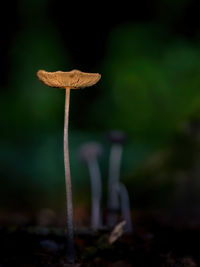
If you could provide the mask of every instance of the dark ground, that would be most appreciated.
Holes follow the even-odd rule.
[[[134,221],[134,231],[133,235],[123,235],[112,245],[108,245],[108,237],[110,232],[103,230],[100,232],[92,232],[86,229],[78,229],[75,234],[76,263],[82,266],[104,266],[115,267],[125,266],[146,267],[150,266],[157,267],[191,267],[200,266],[200,257],[198,244],[200,239],[200,225],[199,221],[195,219],[191,220],[184,218],[177,218],[169,216],[157,214],[144,215],[136,215]],[[0,227],[0,266],[25,266],[29,267],[38,266],[46,267],[61,266],[65,266],[65,232],[60,228],[34,227],[30,225],[13,227]]]

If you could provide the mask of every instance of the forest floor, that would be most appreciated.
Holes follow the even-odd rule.
[[[105,229],[98,232],[94,232],[88,229],[76,229],[75,235],[76,264],[73,266],[92,267],[98,267],[102,266],[109,267],[127,267],[131,266],[138,267],[193,267],[200,266],[199,242],[200,238],[200,221],[196,220],[186,220],[186,218],[176,218],[158,214],[146,214],[135,217],[133,234],[129,235],[124,234],[116,240],[113,244],[109,244],[108,239],[111,232]],[[27,225],[25,226],[0,226],[0,267],[11,266],[16,267],[20,266],[25,267],[54,267],[67,266],[65,257],[66,245],[66,238],[64,230],[60,228],[50,228]]]

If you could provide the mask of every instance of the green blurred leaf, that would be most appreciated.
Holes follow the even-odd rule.
[[[141,26],[137,26],[120,28],[111,35],[108,53],[108,58],[105,62],[104,69],[107,79],[110,78],[110,82],[104,85],[112,90],[113,111],[112,116],[115,127],[123,129],[131,134],[134,139],[144,142],[147,140],[151,143],[163,144],[175,133],[180,125],[198,110],[200,95],[199,89],[200,83],[200,77],[199,73],[200,65],[200,58],[199,47],[183,40],[166,42],[164,35],[154,26]]]

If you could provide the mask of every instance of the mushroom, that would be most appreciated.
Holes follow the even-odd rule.
[[[101,175],[100,170],[97,159],[102,153],[102,148],[100,144],[96,142],[90,142],[85,144],[84,144],[80,147],[79,151],[79,155],[80,159],[84,161],[88,166],[90,175],[91,187],[92,197],[91,218],[91,226],[94,230],[98,229],[102,226],[101,209],[101,190],[102,186],[101,181]]]
[[[128,137],[121,131],[117,130],[108,133],[107,137],[111,143],[111,149],[109,161],[109,167],[108,188],[108,215],[107,222],[108,226],[112,226],[116,225],[117,221],[118,213],[120,208],[119,199],[118,189],[119,183],[120,173],[121,159],[123,148],[122,144],[123,145]]]
[[[88,87],[93,85],[97,83],[100,79],[101,75],[97,73],[85,73],[78,70],[73,70],[69,72],[55,71],[57,72],[48,72],[40,69],[37,73],[37,77],[46,85],[52,87],[56,87],[61,88],[66,90],[65,103],[65,108],[64,131],[64,155],[65,177],[66,186],[67,202],[67,259],[69,263],[74,263],[74,241],[73,220],[73,216],[72,195],[71,183],[70,168],[69,160],[68,137],[68,125],[69,107],[70,93],[70,89],[78,89]]]

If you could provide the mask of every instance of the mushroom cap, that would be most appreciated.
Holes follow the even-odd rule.
[[[128,138],[126,134],[122,131],[118,130],[112,130],[114,131],[110,131],[107,135],[108,140],[112,143],[117,144],[122,144],[126,143],[126,142]]]
[[[90,142],[86,143],[80,146],[78,153],[80,158],[83,161],[87,161],[85,162],[90,161],[96,159],[100,156],[102,155],[102,148],[101,144],[100,144],[96,142]]]
[[[87,87],[91,86],[95,84],[100,80],[101,76],[100,74],[96,73],[85,73],[78,70],[73,70],[69,72],[55,71],[57,72],[48,72],[44,70],[38,70],[37,75],[38,79],[44,83],[46,85],[52,87],[65,88],[74,89],[78,89]]]

